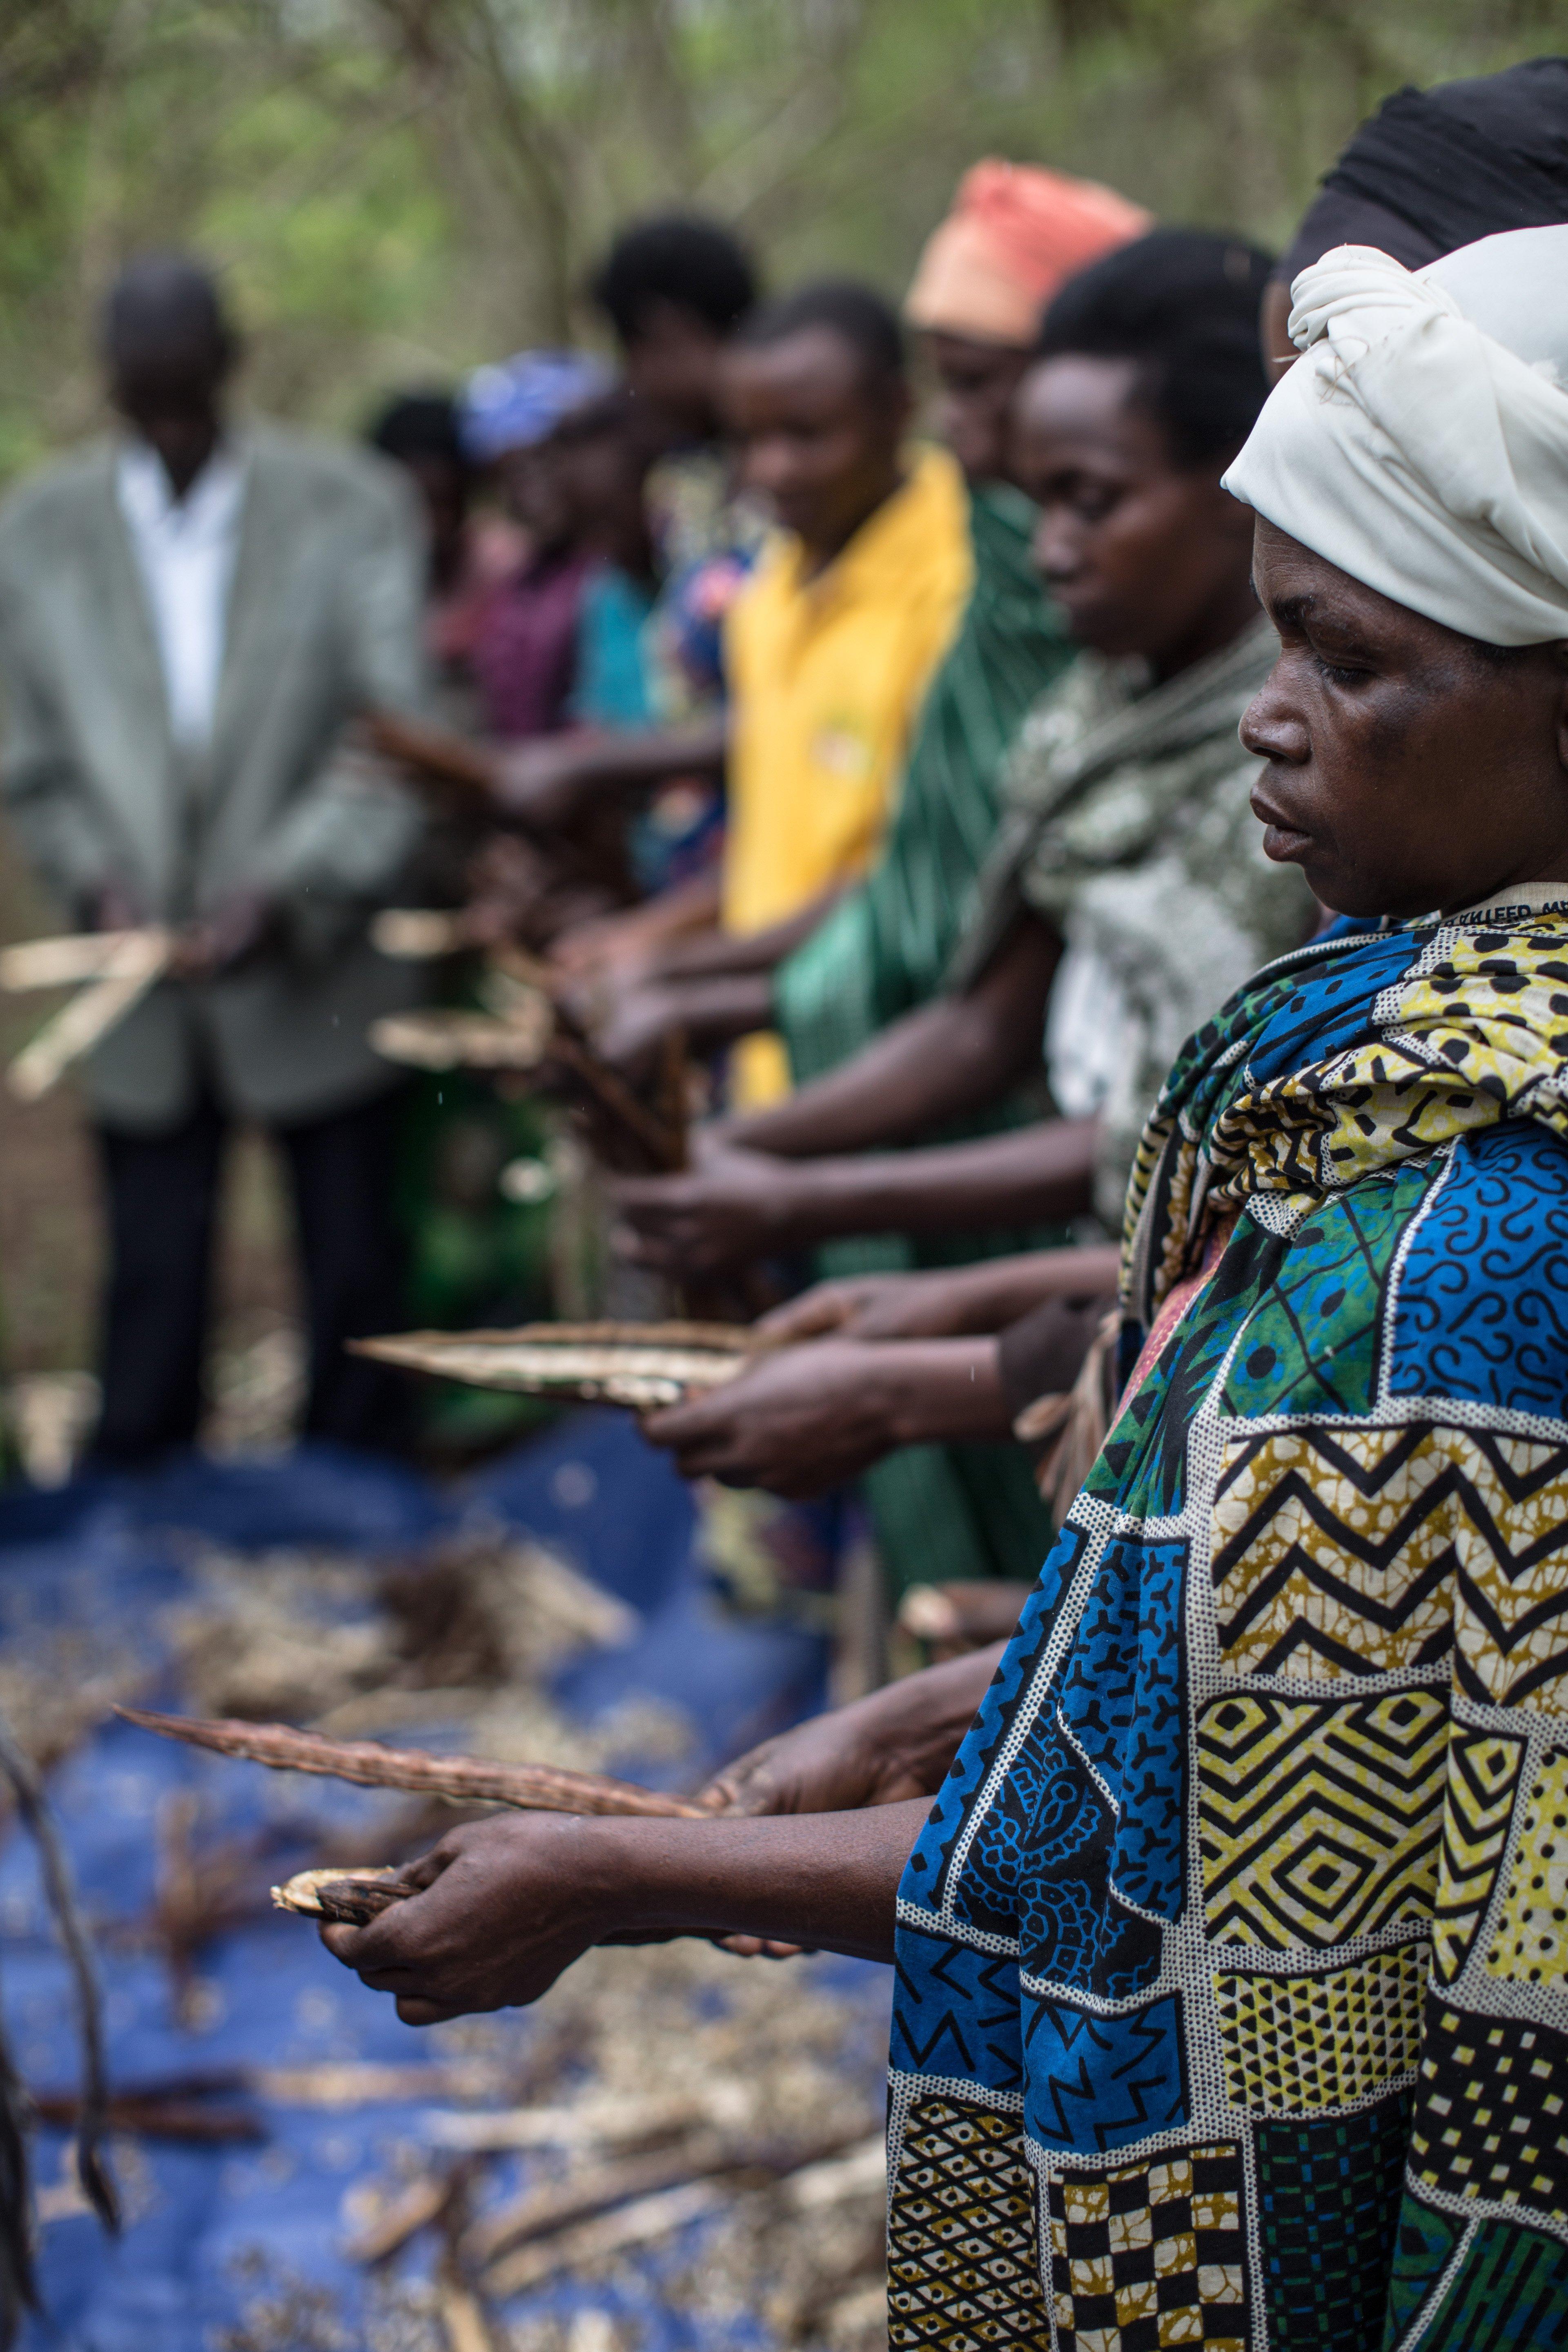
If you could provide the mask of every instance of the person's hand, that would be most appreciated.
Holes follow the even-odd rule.
[[[484,948],[530,937],[540,911],[548,898],[555,880],[549,863],[539,852],[512,835],[498,834],[489,836],[470,859],[466,877],[470,895],[458,915],[458,931],[464,945]]]
[[[607,1004],[601,1000],[594,1033],[596,1048],[604,1058],[634,1083],[648,1074],[661,1044],[682,1026],[679,989],[657,981],[643,981],[622,985],[609,992]]]
[[[721,1148],[705,1152],[700,1167],[675,1176],[620,1179],[610,1191],[623,1223],[616,1243],[622,1255],[659,1272],[688,1279],[720,1274],[788,1247],[795,1172],[792,1163],[765,1154]]]
[[[844,1337],[876,1340],[965,1336],[972,1326],[949,1297],[951,1279],[940,1272],[913,1272],[847,1277],[819,1283],[762,1318],[758,1328],[774,1340],[790,1342],[836,1333]]]
[[[395,1903],[363,1928],[331,1923],[321,1928],[322,1943],[372,1989],[394,1994],[399,2019],[412,2026],[532,2002],[586,1949],[616,1928],[614,1905],[598,1867],[601,1824],[558,1813],[500,1813],[455,1829],[400,1875],[422,1890],[410,1899]]]
[[[925,1643],[934,1662],[958,1657],[1010,1639],[1033,1588],[1026,1583],[1001,1580],[976,1580],[937,1584],[916,1584],[905,1590],[896,1616],[900,1629]]]
[[[661,942],[643,907],[591,918],[574,925],[552,942],[552,960],[573,980],[612,980],[622,984],[639,980],[647,972]]]
[[[686,1477],[711,1476],[727,1485],[759,1487],[793,1501],[814,1497],[859,1474],[897,1444],[879,1348],[851,1340],[829,1339],[766,1354],[736,1378],[688,1401],[645,1417],[642,1428],[650,1441],[673,1452],[678,1470]]]
[[[563,734],[533,739],[507,748],[499,756],[496,801],[507,816],[544,831],[569,823],[576,813],[582,789],[585,740],[581,734]]]
[[[261,946],[276,920],[277,906],[269,893],[260,888],[238,888],[226,895],[208,913],[186,926],[176,943],[171,968],[176,977],[187,980],[208,980],[233,967]]]
[[[104,884],[89,896],[86,908],[86,927],[92,931],[112,932],[138,929],[146,923],[147,917],[140,896],[130,884],[121,879],[113,879]]]
[[[749,1817],[855,1811],[931,1795],[948,1761],[932,1776],[929,1759],[902,1742],[892,1727],[879,1730],[874,1710],[862,1704],[833,1709],[763,1743],[723,1768],[699,1790],[696,1801],[716,1814]]]

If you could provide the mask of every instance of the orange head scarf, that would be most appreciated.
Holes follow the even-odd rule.
[[[989,159],[972,166],[960,183],[952,210],[926,244],[904,307],[910,323],[919,328],[1023,348],[1034,344],[1045,309],[1063,281],[1103,253],[1142,235],[1152,226],[1152,215],[1102,185],[1038,167]]]

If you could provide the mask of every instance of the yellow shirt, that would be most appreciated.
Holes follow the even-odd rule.
[[[773,539],[726,618],[725,664],[731,709],[728,818],[722,884],[723,927],[739,935],[768,929],[865,869],[880,844],[927,685],[954,633],[973,583],[967,500],[961,470],[947,453],[928,446],[912,454],[907,478],[822,572],[803,579],[800,542],[782,532]],[[752,1108],[788,1090],[787,1065],[782,1042],[772,1034],[743,1040],[731,1068],[736,1103]]]

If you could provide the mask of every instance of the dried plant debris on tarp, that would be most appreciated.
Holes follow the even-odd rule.
[[[202,1547],[193,1558],[195,1596],[167,1613],[181,1696],[195,1715],[305,1723],[340,1737],[382,1737],[405,1727],[444,1720],[465,1725],[465,1744],[500,1761],[537,1760],[576,1769],[595,1769],[615,1755],[635,1752],[651,1761],[676,1761],[690,1748],[689,1729],[672,1710],[641,1703],[591,1728],[572,1723],[547,1696],[546,1679],[568,1656],[585,1648],[623,1644],[637,1630],[636,1615],[542,1546],[484,1529],[450,1538],[388,1564],[373,1564],[322,1551],[276,1550],[251,1557]]]
[[[66,2105],[41,2147],[56,2303],[85,2340],[130,2288],[142,2230],[169,2241],[161,2352],[732,2352],[772,2345],[870,2352],[880,2329],[879,2133],[888,1998],[885,1973],[852,1963],[742,1961],[698,1942],[591,1953],[531,2012],[459,2021],[417,2037],[317,1948],[308,1926],[270,1912],[267,1889],[296,1868],[373,1864],[424,1849],[458,1815],[450,1808],[202,1757],[112,1725],[68,1753],[54,1782],[79,1851],[92,1855],[92,1917],[117,2012],[115,2094],[163,2081],[163,2096],[112,2110],[130,2207],[129,2270],[82,2267],[68,2242],[80,2195],[60,2172]],[[672,1706],[643,1701],[584,1727],[552,1696],[552,1675],[576,1652],[639,1636],[637,1617],[551,1553],[498,1527],[468,1525],[459,1535],[394,1559],[300,1545],[244,1555],[185,1537],[147,1549],[150,1602],[76,1612],[102,1626],[106,1651],[88,1663],[116,1698],[516,1761],[690,1781],[707,1726]],[[0,1894],[19,2054],[30,2081],[68,2095],[58,1974],[26,1912],[34,1901],[13,1850]],[[173,2132],[171,2103],[200,2105],[210,2144],[132,2129],[142,2111]],[[201,2216],[183,2224],[190,2179],[173,2167],[204,2167]],[[115,1677],[114,1639],[137,1669],[129,1689]],[[798,2203],[815,2179],[827,2203]]]
[[[435,2109],[424,2120],[425,2141],[389,2147],[382,2173],[345,2199],[344,2230],[390,2281],[400,2273],[383,2255],[389,2240],[404,2263],[447,2224],[457,2268],[506,2344],[557,2343],[570,2352],[571,2309],[588,2294],[624,2313],[653,2294],[706,2340],[816,2343],[858,2352],[881,2339],[884,2184],[879,2157],[886,1999],[882,1983],[828,1961],[742,1961],[698,1941],[592,1953],[566,1974],[526,2020],[468,2020],[437,2030],[444,2052],[489,2056],[499,2081],[512,2068],[518,2032],[533,2032],[543,2054],[517,2108]],[[465,2164],[463,2226],[453,2233],[445,2185],[455,2149]],[[529,2227],[542,2212],[563,2227]],[[416,2226],[399,2236],[398,2214]]]

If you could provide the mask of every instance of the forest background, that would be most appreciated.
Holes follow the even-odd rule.
[[[353,432],[388,390],[451,383],[468,367],[534,341],[597,338],[581,295],[586,268],[617,222],[655,205],[690,205],[726,219],[754,247],[773,286],[828,269],[863,272],[896,296],[963,167],[984,153],[1047,163],[1105,180],[1163,216],[1283,240],[1354,124],[1393,89],[1488,71],[1568,44],[1566,0],[0,0],[0,486],[103,422],[91,320],[119,263],[153,245],[194,247],[221,269],[247,343],[245,397],[268,413]],[[57,1373],[88,1362],[98,1246],[90,1164],[69,1090],[31,1112],[0,1101],[0,1378]],[[264,1345],[286,1318],[277,1198],[256,1153],[242,1155],[222,1281],[235,1344]],[[51,919],[0,837],[0,940],[36,931]],[[39,1017],[28,1002],[0,1008],[0,1055],[11,1051]]]

